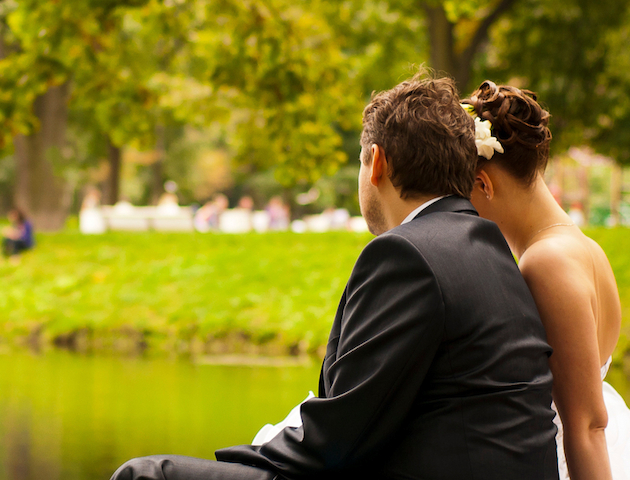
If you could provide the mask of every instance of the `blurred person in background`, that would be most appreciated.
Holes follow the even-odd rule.
[[[106,230],[106,225],[104,217],[100,207],[100,203],[101,195],[99,189],[93,188],[89,188],[83,200],[79,216],[79,225],[80,231],[84,234],[103,234]]]
[[[576,226],[581,227],[585,226],[587,222],[585,216],[583,206],[580,202],[573,202],[568,212],[567,212],[569,216],[573,222]]]
[[[252,197],[248,196],[244,196],[242,197],[241,197],[238,203],[238,207],[237,208],[245,210],[252,211],[254,207],[254,203]]]
[[[3,229],[3,255],[8,258],[18,259],[21,252],[31,249],[34,245],[33,226],[21,210],[14,208],[8,214],[11,225]]]
[[[266,210],[269,216],[269,229],[276,231],[287,230],[289,225],[290,216],[289,207],[285,204],[280,196],[274,196],[269,201]]]
[[[229,204],[227,197],[222,194],[217,194],[212,201],[207,202],[195,212],[194,221],[194,225],[197,231],[204,233],[213,230],[218,230],[219,226],[219,219],[221,215],[227,208]]]

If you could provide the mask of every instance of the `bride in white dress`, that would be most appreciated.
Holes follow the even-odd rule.
[[[623,399],[608,382],[603,381],[603,393],[604,401],[608,414],[608,424],[605,430],[605,435],[613,479],[630,479],[630,412]],[[570,479],[563,447],[558,447],[558,456],[560,479]],[[554,420],[558,428],[557,441],[559,446],[563,444],[564,438],[563,426],[557,414]],[[601,369],[601,379],[605,378],[613,358],[609,357],[608,361]],[[555,404],[551,406],[557,412]]]
[[[463,104],[475,118],[479,156],[476,181],[471,200],[481,216],[496,222],[505,236],[536,302],[554,353],[549,360],[554,379],[553,396],[559,430],[557,438],[560,480],[630,480],[630,412],[623,400],[612,387],[603,381],[619,336],[621,321],[621,309],[615,279],[606,255],[596,242],[585,236],[553,198],[542,177],[547,162],[551,133],[547,127],[549,114],[539,106],[531,92],[486,81]]]

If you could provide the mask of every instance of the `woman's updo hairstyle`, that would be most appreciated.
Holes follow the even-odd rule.
[[[492,82],[487,80],[467,99],[461,103],[473,105],[476,114],[483,120],[489,120],[492,125],[492,133],[499,141],[503,147],[504,153],[495,152],[490,161],[500,164],[507,171],[526,185],[531,185],[535,178],[538,171],[544,171],[548,162],[549,147],[552,136],[548,126],[550,114],[537,103],[536,96],[533,92],[503,85],[499,86]],[[478,166],[482,166],[490,160],[480,156],[478,160]]]

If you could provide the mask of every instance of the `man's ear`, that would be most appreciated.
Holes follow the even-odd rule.
[[[494,187],[491,179],[487,172],[482,168],[477,170],[476,174],[475,183],[473,188],[477,188],[481,190],[483,195],[490,201],[494,196]]]
[[[383,175],[387,175],[387,161],[383,150],[380,146],[376,144],[372,144],[371,149],[371,154],[372,158],[371,165],[370,182],[375,186],[379,186],[383,178]]]

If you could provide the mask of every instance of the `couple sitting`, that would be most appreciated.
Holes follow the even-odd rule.
[[[359,192],[361,211],[375,237],[360,255],[348,281],[333,324],[320,377],[319,396],[300,405],[300,426],[285,428],[261,446],[246,445],[218,450],[216,461],[162,454],[131,460],[117,470],[112,479],[296,479],[301,478],[546,480],[561,479],[630,479],[630,415],[622,399],[602,379],[619,335],[621,315],[616,285],[608,260],[599,246],[583,235],[555,201],[542,180],[551,138],[547,125],[549,114],[538,105],[530,92],[486,82],[462,105],[451,80],[415,78],[374,96],[364,112]]]

